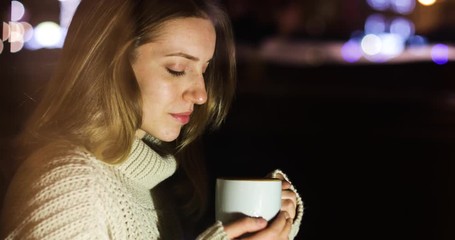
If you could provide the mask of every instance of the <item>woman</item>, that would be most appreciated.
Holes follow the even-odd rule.
[[[198,233],[192,233],[198,224],[193,221],[203,214],[205,194],[203,178],[198,178],[197,158],[193,154],[196,142],[204,130],[219,127],[226,115],[235,91],[235,61],[233,40],[230,23],[226,15],[214,2],[199,0],[177,0],[169,1],[147,0],[82,0],[73,18],[62,53],[61,62],[42,99],[25,127],[20,139],[23,161],[12,181],[6,197],[2,220],[2,232],[6,239],[180,239],[186,237],[201,239],[234,239],[251,232],[247,239],[293,239],[299,230],[303,209],[302,200],[288,180],[285,174],[277,170],[271,175],[283,179],[282,210],[270,224],[264,220],[247,217],[228,224],[214,222]]]

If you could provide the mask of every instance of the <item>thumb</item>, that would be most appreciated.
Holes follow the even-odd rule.
[[[233,239],[241,236],[246,233],[249,233],[258,231],[266,227],[267,226],[267,222],[265,219],[261,218],[248,217],[244,217],[240,219],[225,225],[224,229],[229,239]]]

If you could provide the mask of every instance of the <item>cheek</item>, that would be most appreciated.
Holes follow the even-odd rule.
[[[152,88],[153,83],[156,76],[155,77],[157,71],[156,67],[152,64],[147,64],[147,61],[139,57],[139,58],[135,60],[137,62],[132,65],[132,66],[135,78],[141,91],[141,92],[145,92]]]
[[[178,92],[175,85],[174,87],[172,84],[165,80],[156,77],[154,78],[143,79],[139,84],[140,87],[142,100],[143,100],[144,108],[149,108],[152,106],[155,108],[163,108],[170,104],[176,100]]]
[[[159,70],[153,67],[135,66],[137,67],[133,68],[140,91],[144,106],[144,108],[150,107],[152,105],[157,106],[158,103],[160,107],[161,106],[174,100],[178,97],[178,86],[174,80],[169,78],[169,76],[161,75],[159,74]]]
[[[142,68],[136,68],[138,69],[134,69],[136,79],[140,90],[142,95],[146,95],[152,93],[158,86],[157,87],[159,76],[155,76],[153,75],[153,71],[144,69]]]

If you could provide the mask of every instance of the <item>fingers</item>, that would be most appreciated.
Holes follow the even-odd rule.
[[[281,179],[282,181],[282,188],[283,190],[287,190],[290,189],[291,185],[291,183],[283,179]]]
[[[224,224],[224,229],[230,239],[234,239],[246,233],[249,233],[258,231],[265,228],[267,225],[267,221],[264,219],[260,218],[246,217],[245,217],[240,219],[225,225]]]
[[[289,215],[291,219],[294,219],[296,214],[297,200],[296,194],[294,191],[290,190],[284,190],[283,189],[282,194],[281,211],[286,211]]]
[[[291,189],[292,184],[286,180],[282,174],[277,174],[275,177],[281,180],[282,184],[282,199],[281,210],[284,211],[288,212],[289,215],[291,219],[294,219],[296,215],[297,200],[296,193],[293,191]]]
[[[281,211],[273,221],[269,223],[269,227],[266,228],[258,232],[248,236],[249,237],[242,238],[242,240],[287,240],[289,236],[291,229],[292,225],[292,221],[290,217],[287,212],[283,211]]]
[[[237,239],[240,237],[245,240],[282,240],[288,239],[292,226],[292,219],[289,214],[285,211],[280,211],[274,220],[269,223],[267,228],[267,221],[261,218],[244,217],[234,222],[224,225],[224,229],[229,239]]]
[[[292,186],[290,182],[286,181],[282,175],[278,175],[278,176],[282,181],[282,196],[281,211],[286,211],[289,215],[291,219],[294,219],[296,215],[297,199],[296,193],[295,192],[291,190],[291,185]]]
[[[288,233],[292,226],[292,219],[286,211],[280,211],[280,213],[278,214],[276,219],[270,226],[271,229],[274,229],[278,232],[286,232]]]

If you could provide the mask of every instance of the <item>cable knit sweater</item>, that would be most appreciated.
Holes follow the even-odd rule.
[[[3,215],[3,235],[5,240],[22,239],[47,239],[51,240],[74,239],[106,239],[119,240],[132,239],[136,240],[145,239],[163,239],[167,240],[184,239],[171,203],[158,203],[165,201],[158,193],[154,193],[153,188],[162,181],[172,175],[176,168],[176,160],[172,157],[163,158],[149,147],[142,140],[136,139],[133,144],[132,151],[126,161],[117,165],[109,165],[97,159],[91,154],[76,148],[68,151],[61,157],[43,160],[43,162],[26,161],[21,167],[10,186]],[[223,229],[221,222],[216,222],[196,239],[209,239],[227,240],[227,236]],[[298,195],[299,207],[297,217],[294,223],[291,239],[297,234],[303,211],[303,203]]]

